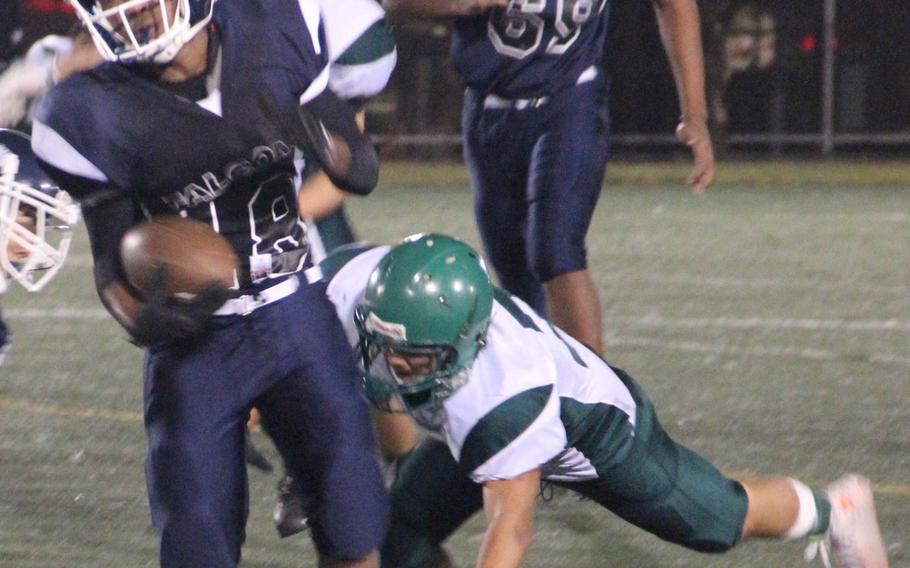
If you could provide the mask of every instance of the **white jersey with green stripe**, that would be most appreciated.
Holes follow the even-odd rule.
[[[367,30],[375,23],[384,18],[385,12],[377,0],[320,0],[320,6],[328,51],[329,61],[334,62]]]
[[[510,479],[539,467],[543,478],[552,481],[581,481],[597,478],[623,457],[631,442],[636,421],[636,404],[629,390],[609,365],[581,344],[539,316],[520,300],[497,288],[486,345],[477,356],[466,384],[444,401],[440,410],[414,416],[421,424],[443,437],[460,466],[478,483],[499,479]],[[362,297],[370,273],[389,248],[379,247],[354,258],[339,271],[328,287],[329,298],[334,302],[351,344],[356,344],[357,334],[353,321],[353,310]]]

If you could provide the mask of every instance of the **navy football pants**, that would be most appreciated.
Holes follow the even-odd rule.
[[[313,537],[320,553],[343,559],[359,559],[380,546],[386,527],[389,506],[375,457],[371,426],[351,353],[332,304],[325,296],[325,284],[302,285],[295,294],[243,316],[215,317],[215,330],[198,346],[191,348],[168,347],[151,349],[146,361],[145,420],[149,443],[146,472],[153,524],[161,537],[161,566],[202,568],[235,566],[239,560],[248,508],[248,493],[244,452],[244,429],[249,410],[254,404],[261,412],[263,425],[280,451],[290,473],[299,481],[303,490],[314,497]]]
[[[593,80],[571,88],[538,107],[484,109],[484,96],[471,89],[466,92],[463,111],[464,154],[473,187],[475,216],[486,253],[503,287],[525,301],[540,313],[546,314],[542,284],[557,276],[587,268],[585,238],[601,188],[608,154],[609,121],[605,103],[606,89],[602,75]]]

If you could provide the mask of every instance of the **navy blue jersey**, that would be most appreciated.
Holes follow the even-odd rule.
[[[452,59],[467,85],[485,93],[491,93],[508,98],[525,98],[552,95],[574,84],[584,70],[601,62],[607,26],[608,0],[510,0],[507,6],[493,9],[480,15],[456,19],[453,32]]]
[[[2,318],[2,313],[0,313],[0,357],[1,357],[7,346],[9,339],[10,333],[8,328]]]
[[[198,93],[185,98],[172,87],[145,75],[141,68],[109,63],[70,78],[50,91],[37,112],[33,143],[37,155],[49,166],[85,184],[63,184],[81,201],[91,200],[100,190],[127,193],[147,216],[176,212],[207,222],[228,239],[243,264],[240,283],[294,272],[301,267],[306,253],[306,232],[297,217],[295,147],[283,134],[275,117],[266,117],[258,98],[266,91],[277,108],[295,110],[303,96],[310,98],[321,91],[327,78],[327,54],[322,47],[318,7],[314,1],[315,12],[304,14],[298,0],[248,0],[216,3],[209,44],[219,46],[221,65],[213,48],[208,76],[198,79]]]

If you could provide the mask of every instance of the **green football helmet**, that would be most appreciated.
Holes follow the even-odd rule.
[[[366,397],[379,409],[392,412],[414,412],[434,405],[464,385],[476,356],[484,344],[493,304],[493,291],[489,276],[480,255],[467,244],[448,236],[433,233],[414,235],[391,249],[371,273],[363,299],[356,309],[354,316],[360,339],[359,347]],[[400,355],[434,357],[434,370],[425,375],[405,381],[396,377],[385,356],[390,351]]]

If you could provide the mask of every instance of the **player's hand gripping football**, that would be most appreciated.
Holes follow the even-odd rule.
[[[681,142],[690,147],[693,153],[694,163],[693,169],[688,179],[688,183],[692,186],[694,194],[703,194],[713,182],[715,175],[715,162],[713,148],[705,117],[683,115],[676,130],[676,136]]]
[[[132,333],[133,342],[141,346],[148,346],[168,342],[188,344],[196,341],[207,333],[207,322],[218,308],[230,297],[230,292],[223,284],[215,282],[205,287],[191,299],[187,300],[169,298],[166,292],[167,266],[162,264],[156,268],[152,286],[144,299],[144,304],[135,322],[135,328]]]

